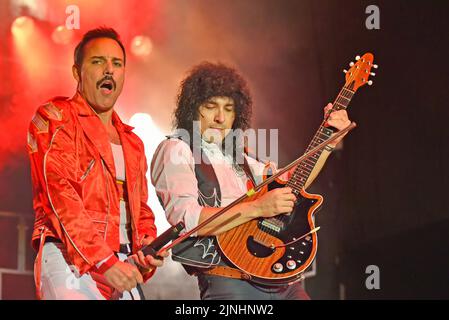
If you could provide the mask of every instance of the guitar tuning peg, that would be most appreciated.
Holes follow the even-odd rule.
[[[377,75],[373,72],[370,72],[371,77],[372,76],[373,76]]]
[[[355,59],[357,62],[360,58],[361,57],[357,55],[355,58]]]
[[[379,67],[377,66],[379,65],[375,64],[374,63],[373,68],[377,69]]]
[[[349,72],[345,69],[342,71],[345,73]]]
[[[367,83],[369,84],[367,85],[372,85],[373,83],[372,79],[371,81],[370,79]]]
[[[353,67],[351,66],[354,66],[354,62],[350,62],[349,65],[349,66]]]

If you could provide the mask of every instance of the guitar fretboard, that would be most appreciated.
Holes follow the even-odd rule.
[[[291,188],[297,196],[304,186],[315,166],[323,150],[321,150],[298,165],[291,177],[286,185]],[[307,152],[329,138],[334,132],[333,128],[324,127],[328,117],[326,116],[313,138],[306,151]],[[347,108],[355,92],[347,87],[343,87],[334,102],[331,111],[341,110]]]

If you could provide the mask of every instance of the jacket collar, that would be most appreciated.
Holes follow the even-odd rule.
[[[79,116],[97,116],[96,112],[93,109],[82,96],[78,90],[70,100],[70,101],[75,108]],[[127,132],[131,131],[135,128],[122,122],[120,118],[117,113],[113,110],[112,119],[113,123],[116,128],[119,132]]]
[[[78,118],[83,130],[90,141],[95,145],[107,168],[114,177],[116,176],[113,156],[108,135],[104,126],[98,116],[81,95],[78,91],[70,101],[71,105],[74,107],[78,114]],[[139,149],[135,142],[131,133],[132,127],[123,123],[115,111],[112,113],[112,121],[119,134],[125,156],[125,168],[128,181],[136,181],[134,170],[130,170],[139,163],[140,154],[135,151]]]

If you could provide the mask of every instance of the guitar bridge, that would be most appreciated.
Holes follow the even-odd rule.
[[[277,232],[275,233],[280,233],[284,226],[284,223],[274,218],[269,218],[271,219],[265,219],[261,221],[261,226],[267,228],[272,231]]]

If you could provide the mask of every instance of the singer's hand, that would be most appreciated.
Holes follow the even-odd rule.
[[[110,268],[103,274],[109,284],[120,292],[127,291],[131,291],[131,289],[136,287],[138,283],[139,284],[143,283],[143,279],[141,274],[136,267],[128,263],[118,261]]]
[[[163,259],[159,259],[155,258],[150,255],[144,256],[143,252],[139,250],[137,253],[129,257],[130,258],[138,265],[143,268],[148,270],[149,271],[154,268],[157,267],[161,267],[163,264]],[[145,246],[150,244],[154,239],[155,238],[149,237],[142,240],[142,246]],[[169,253],[165,251],[162,251],[159,256],[163,258],[164,258],[168,257]]]

